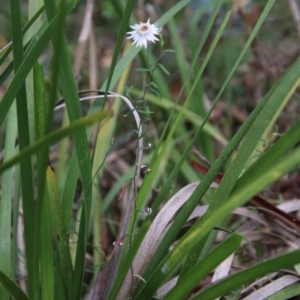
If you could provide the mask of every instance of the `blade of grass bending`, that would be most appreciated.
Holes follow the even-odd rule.
[[[278,179],[286,173],[294,169],[300,162],[300,147],[299,147],[277,164],[272,166],[268,169],[264,169],[260,176],[256,178],[256,181],[233,193],[227,201],[220,207],[213,211],[209,212],[209,216],[198,221],[197,221],[161,263],[154,273],[144,286],[144,288],[140,294],[135,298],[137,300],[144,299],[145,295],[148,297],[154,293],[157,289],[173,272],[177,267],[179,262],[186,256],[186,252],[192,248],[205,237],[211,231],[213,227],[220,223],[226,216],[236,208],[246,202],[250,198],[270,184]],[[204,296],[202,299],[206,299]]]
[[[3,287],[7,289],[12,296],[16,299],[21,300],[30,300],[30,299],[17,284],[13,281],[5,274],[0,270],[0,282]]]
[[[34,217],[35,219],[34,210],[33,174],[32,171],[31,159],[29,158],[23,160],[20,164],[21,176],[22,180],[21,180],[23,207],[24,232],[26,253],[26,257],[28,280],[28,288],[29,294],[33,299],[37,299],[39,296],[39,279],[38,268],[39,256],[31,255],[35,252],[34,245]],[[27,102],[26,89],[24,81],[20,84],[20,88],[16,95],[17,118],[18,130],[18,136],[19,148],[21,150],[30,145],[29,120]],[[23,59],[23,38],[21,26],[21,17],[20,4],[18,0],[10,0],[11,17],[12,39],[13,43],[12,47],[14,63],[14,71],[16,72],[21,66]]]
[[[180,281],[179,279],[174,288],[169,291],[167,295],[164,296],[164,300],[168,300],[183,299],[194,287],[220,264],[230,255],[237,250],[240,246],[243,236],[235,234],[228,238],[223,242],[219,245],[209,254],[186,273]]]
[[[54,31],[56,23],[57,23],[58,15],[56,15],[41,35],[37,35],[35,40],[33,41],[34,45],[31,49],[26,55],[20,66],[16,72],[9,85],[0,103],[0,124],[2,124],[5,117],[16,95],[29,72],[40,55],[50,40]],[[66,3],[64,14],[66,15],[73,9],[74,3],[70,1]]]
[[[300,262],[300,250],[296,250],[291,253],[284,254],[247,268],[247,269],[240,271],[221,280],[214,284],[210,285],[210,287],[199,293],[194,297],[190,300],[200,300],[205,299],[209,300],[211,299],[215,299],[228,293],[235,290],[243,285],[263,276],[281,269],[287,268],[292,266]],[[275,298],[278,299],[285,299],[283,298]]]
[[[33,143],[29,146],[23,149],[19,154],[15,156],[5,163],[0,166],[0,174],[14,165],[18,163],[23,159],[28,157],[41,149],[57,142],[61,139],[88,126],[90,126],[97,122],[99,122],[112,115],[113,114],[111,110],[105,110],[88,116],[77,120],[71,123],[67,126],[52,132]]]

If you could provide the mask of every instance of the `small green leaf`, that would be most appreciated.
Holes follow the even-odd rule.
[[[161,53],[173,53],[177,52],[173,49],[165,49],[167,50],[162,50]]]
[[[155,82],[151,81],[150,84],[150,86],[155,87],[153,88],[158,89],[158,86]]]
[[[155,93],[153,94],[157,94],[156,95],[160,100],[162,96],[161,95],[157,90],[151,87],[150,86],[149,91]]]
[[[136,68],[135,70],[138,72],[152,72],[152,69],[148,68]]]
[[[158,63],[158,65],[161,69],[166,75],[170,75],[170,72],[160,63]]]

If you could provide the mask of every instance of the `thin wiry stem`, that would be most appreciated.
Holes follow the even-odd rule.
[[[141,164],[143,153],[143,126],[139,115],[135,108],[131,102],[128,98],[122,95],[112,92],[110,92],[105,96],[105,94],[82,97],[81,96],[80,101],[84,101],[92,99],[100,99],[105,97],[109,98],[115,98],[117,97],[121,99],[126,103],[130,110],[132,112],[136,122],[138,135],[138,139],[136,157],[135,166],[135,170],[132,182],[132,186],[129,197],[129,204],[125,213],[123,224],[120,234],[121,237],[126,236],[128,233],[131,216],[132,212],[134,220],[133,225],[136,219],[136,212],[137,210],[135,201],[137,194],[137,187],[140,176]],[[102,298],[103,300],[107,296],[114,282],[117,273],[117,269],[119,265],[122,255],[123,247],[118,247],[115,252],[114,258],[112,262],[112,266],[108,281],[109,283],[105,290],[104,294]],[[55,111],[65,106],[65,104],[61,103],[56,106]],[[132,227],[130,234],[129,233],[130,240],[129,244],[131,245],[131,239],[133,228]],[[89,90],[84,92],[90,92]]]
[[[128,98],[122,95],[112,92],[108,92],[110,93],[106,96],[109,98],[115,98],[117,97],[122,99],[127,105],[132,112],[136,122],[138,133],[138,145],[136,161],[136,171],[134,175],[135,187],[136,185],[140,175],[141,159],[142,161],[143,151],[143,128],[140,117],[134,106]],[[94,95],[92,96],[88,96],[80,98],[80,101],[84,101],[92,99],[101,99],[105,97],[104,95]],[[54,110],[57,110],[63,107],[65,107],[65,103],[60,103],[62,104],[57,105]],[[87,92],[89,91],[84,91]],[[95,91],[98,92],[100,91]]]

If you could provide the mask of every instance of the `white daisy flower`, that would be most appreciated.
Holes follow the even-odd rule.
[[[126,33],[130,35],[127,39],[133,39],[133,46],[135,43],[137,47],[144,46],[146,49],[148,42],[154,42],[160,40],[154,35],[158,35],[162,28],[158,28],[155,24],[150,24],[150,19],[148,19],[147,23],[142,23],[131,26],[130,27],[135,30]]]

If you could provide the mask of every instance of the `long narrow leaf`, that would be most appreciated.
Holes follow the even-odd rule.
[[[75,132],[93,124],[97,122],[100,122],[106,118],[112,116],[112,110],[107,110],[105,111],[101,111],[92,115],[82,118],[71,123],[70,125],[63,128],[55,131],[43,137],[25,149],[25,148],[17,155],[13,158],[8,161],[4,164],[0,165],[0,173],[1,173],[18,163],[23,159],[33,154],[43,147],[46,147],[57,142],[61,139]]]
[[[144,288],[136,298],[137,299],[142,299],[146,295],[150,295],[163,283],[165,279],[169,277],[178,266],[178,262],[185,257],[187,251],[188,251],[204,238],[205,238],[212,228],[218,224],[233,210],[247,201],[251,197],[271,183],[275,181],[288,172],[294,169],[296,165],[300,163],[300,148],[298,148],[276,165],[264,170],[263,174],[245,188],[236,192],[230,197],[226,203],[211,213],[207,213],[208,217],[202,220],[197,221],[183,238],[179,242],[171,252],[160,264],[152,276],[144,286]],[[277,269],[281,269],[279,265]],[[295,263],[299,261],[298,259]]]
[[[182,299],[189,292],[206,276],[214,269],[224,260],[235,251],[239,248],[242,240],[242,236],[238,235],[233,235],[226,240],[216,248],[206,257],[193,267],[175,286],[164,298],[164,300]]]
[[[57,270],[59,267],[63,282],[63,286],[67,300],[73,299],[72,296],[73,269],[68,245],[69,244],[68,237],[63,218],[62,210],[57,187],[56,179],[55,175],[51,166],[48,166],[47,171],[47,195],[49,199],[55,239],[56,244],[58,252]]]
[[[28,283],[29,295],[33,298],[38,298],[39,292],[38,265],[38,255],[30,255],[35,252],[34,245],[34,202],[33,179],[33,175],[31,163],[31,159],[27,157],[20,164],[20,170],[22,179],[21,183],[22,189],[22,194],[24,217],[24,232],[26,251],[26,256],[28,279]],[[30,145],[29,118],[29,114],[25,83],[23,80],[16,95],[17,117],[19,146],[20,150]],[[13,46],[12,46],[14,61],[14,72],[18,71],[21,67],[23,59],[23,38],[21,26],[21,15],[20,4],[18,0],[14,0],[10,2],[11,15],[11,19]],[[9,100],[12,102],[13,98]]]
[[[34,64],[50,40],[52,36],[53,32],[56,27],[56,24],[58,20],[57,14],[49,24],[43,33],[39,37],[38,34],[34,41],[34,45],[28,53],[24,59],[20,66],[16,72],[5,93],[0,103],[0,124],[2,124],[5,117],[11,104],[12,104],[13,100],[26,77],[32,68]],[[74,1],[67,1],[65,8],[64,15],[66,15],[71,11],[74,6]]]
[[[208,299],[206,300],[214,299],[225,294],[235,290],[242,286],[244,284],[270,273],[281,269],[290,267],[300,262],[300,249],[291,253],[284,254],[268,260],[264,262],[259,263],[244,270],[227,277],[212,285],[208,288],[201,292],[190,300],[197,300]]]
[[[19,286],[6,275],[0,270],[0,281],[4,288],[5,287],[15,299],[22,300],[30,300],[30,298],[23,292]]]

